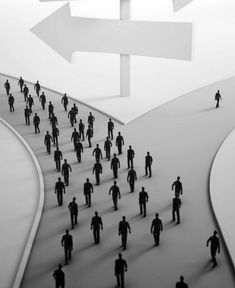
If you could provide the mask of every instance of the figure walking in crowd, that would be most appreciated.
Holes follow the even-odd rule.
[[[131,229],[129,224],[126,220],[126,218],[124,215],[122,218],[122,221],[119,222],[119,226],[118,233],[120,237],[121,235],[121,239],[123,250],[126,250],[127,240],[128,231],[130,233],[131,233]]]
[[[172,184],[172,190],[175,189],[175,196],[178,196],[179,198],[180,194],[183,195],[183,187],[181,182],[180,181],[180,177],[178,176],[176,181]]]
[[[122,154],[122,147],[124,144],[124,139],[120,132],[118,132],[118,136],[116,138],[116,145],[118,149],[118,153],[119,155]]]
[[[222,98],[220,94],[220,93],[219,89],[215,95],[216,107],[216,108],[220,108],[219,107],[220,100],[222,100]]]
[[[58,142],[59,130],[55,125],[52,129],[52,134],[54,146],[58,146],[59,145]]]
[[[62,98],[61,101],[62,105],[63,104],[65,111],[67,111],[67,107],[69,103],[68,100],[67,94],[65,93]]]
[[[177,224],[181,223],[180,222],[180,214],[181,200],[178,195],[177,196],[176,195],[174,199],[173,197],[172,206],[172,220],[175,221],[175,214],[177,218]]]
[[[162,221],[159,219],[159,215],[157,212],[155,215],[155,219],[153,219],[151,226],[151,230],[150,230],[154,237],[155,245],[157,246],[159,245],[160,237],[160,233],[163,229]]]
[[[52,103],[51,102],[50,100],[49,102],[48,109],[49,117],[48,117],[50,120],[54,111],[54,107]]]
[[[180,281],[176,283],[176,284],[175,288],[188,288],[188,286],[184,281],[184,277],[182,276],[180,276]]]
[[[74,229],[74,226],[77,225],[78,209],[78,204],[76,202],[76,197],[73,197],[72,203],[71,201],[68,206],[70,212],[71,228]]]
[[[39,98],[39,100],[41,103],[42,109],[45,110],[46,98],[45,94],[43,91]]]
[[[53,276],[55,280],[55,288],[65,288],[65,274],[62,270],[62,266],[60,263],[58,266],[58,269],[53,272]]]
[[[117,183],[118,182],[114,181],[114,185],[110,187],[112,188],[109,189],[109,196],[112,192],[112,197],[115,211],[116,210],[118,210],[118,205],[117,207],[118,201],[118,199],[121,199],[121,195],[119,187],[118,188]]]
[[[114,154],[114,155],[111,161],[111,163],[110,167],[113,171],[114,178],[118,178],[118,170],[120,167],[120,162],[115,153]]]
[[[100,229],[103,230],[103,225],[102,218],[99,216],[97,210],[95,213],[95,216],[92,217],[91,224],[91,230],[93,230],[93,235],[95,243],[95,244],[99,244],[100,242]]]
[[[100,148],[99,149],[99,144],[97,144],[95,149],[93,150],[92,155],[93,156],[95,156],[96,162],[98,161],[102,161],[100,160],[104,157],[102,157],[102,152]]]
[[[33,119],[33,123],[35,128],[35,134],[40,133],[40,129],[39,126],[40,122],[40,118],[37,114],[36,112],[35,115]]]
[[[75,146],[80,137],[79,138],[79,134],[77,130],[76,129],[75,127],[74,130],[72,133],[71,138],[71,143],[73,140],[74,148],[74,152],[75,150]]]
[[[93,130],[89,125],[86,133],[87,140],[88,138],[89,147],[92,147],[91,143],[91,139],[93,136]]]
[[[56,127],[58,124],[58,120],[54,113],[52,113],[51,115],[50,122],[51,125],[53,130],[53,127]]]
[[[84,190],[85,201],[89,208],[90,206],[91,208],[91,193],[93,193],[94,192],[92,183],[89,182],[89,178],[87,178],[85,183],[84,184],[84,188],[83,192]]]
[[[62,237],[61,242],[61,246],[64,247],[65,260],[65,264],[68,265],[68,260],[71,260],[72,257],[71,256],[73,248],[73,239],[72,235],[69,234],[69,230],[66,230],[66,232]]]
[[[124,288],[125,283],[124,278],[124,273],[127,272],[128,266],[127,267],[127,262],[122,258],[122,254],[120,253],[119,252],[118,259],[115,260],[115,274],[117,282],[117,286],[123,288]]]
[[[29,94],[27,101],[28,106],[32,114],[32,106],[34,105],[34,101],[33,97]]]
[[[83,153],[84,149],[83,151],[83,146],[79,139],[78,139],[76,144],[75,145],[75,150],[78,162],[79,164],[81,161],[81,153]]]
[[[63,193],[65,194],[66,192],[64,182],[62,182],[60,177],[58,177],[58,180],[55,185],[55,194],[57,194],[57,198],[58,206],[62,206],[63,204]]]
[[[22,77],[21,76],[18,82],[18,86],[20,86],[20,91],[22,94],[23,91],[24,81]]]
[[[129,184],[131,192],[134,192],[135,184],[136,179],[137,181],[137,174],[132,165],[131,168],[128,172],[127,179],[127,181]]]
[[[37,81],[34,86],[34,90],[35,90],[38,97],[39,97],[40,92],[41,88],[40,83],[39,85],[39,81]]]
[[[82,120],[81,118],[78,125],[79,131],[79,138],[82,139],[83,142],[85,138],[84,135],[85,126],[84,123],[82,121]]]
[[[102,166],[100,162],[98,161],[94,164],[92,173],[93,175],[95,171],[96,182],[96,185],[100,185],[100,174],[102,174]]]
[[[27,101],[29,92],[29,89],[25,84],[23,90],[24,99],[25,103]]]
[[[67,187],[69,184],[69,173],[73,171],[72,170],[71,166],[67,163],[67,159],[64,159],[64,162],[62,166],[61,172],[64,177],[64,181]]]
[[[78,108],[75,103],[74,103],[72,108],[71,108],[74,112],[74,120],[76,124],[77,122],[76,116],[78,113]]]
[[[147,155],[145,157],[145,173],[146,177],[148,174],[151,179],[152,174],[152,170],[151,168],[153,161],[153,159],[151,155],[150,156],[150,152],[147,152]]]
[[[6,91],[7,96],[9,96],[10,88],[10,84],[8,80],[6,80],[5,84],[4,82],[4,87]]]
[[[218,252],[219,255],[220,251],[220,242],[218,237],[217,236],[217,231],[214,231],[212,236],[207,240],[207,247],[210,243],[210,250],[212,259],[211,260],[213,263],[213,267],[217,266],[216,253]]]
[[[112,121],[111,117],[108,122],[108,138],[112,140],[113,140],[113,136],[114,124]]]
[[[112,143],[109,139],[109,137],[106,137],[106,139],[104,143],[104,148],[106,155],[106,159],[107,157],[108,161],[110,160],[110,156],[111,152]]]
[[[44,138],[44,144],[46,147],[48,154],[52,153],[51,152],[51,143],[53,140],[52,136],[49,134],[49,131],[46,131],[46,134]]]
[[[54,159],[57,171],[59,172],[61,169],[61,160],[63,159],[63,155],[61,151],[60,151],[58,146],[57,146],[55,151],[54,152]]]
[[[30,119],[31,111],[28,107],[27,104],[24,110],[24,113],[26,125],[30,125]]]
[[[135,154],[134,149],[133,151],[132,146],[129,146],[129,149],[127,151],[127,160],[128,168],[129,170],[130,166],[134,166],[133,161]]]
[[[10,112],[13,112],[14,110],[14,104],[15,100],[11,93],[9,95],[8,102],[10,110]]]
[[[73,127],[75,122],[76,122],[76,116],[74,111],[72,107],[68,113],[68,117],[70,121],[71,126]]]
[[[146,203],[148,202],[149,198],[148,193],[146,192],[144,187],[142,187],[142,189],[139,193],[139,200],[140,212],[141,216],[143,213],[143,217],[146,217]]]
[[[93,115],[91,111],[89,114],[87,124],[88,122],[88,127],[89,125],[92,130],[93,130],[94,126],[95,117]]]

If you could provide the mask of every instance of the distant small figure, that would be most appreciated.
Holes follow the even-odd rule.
[[[102,152],[100,148],[99,149],[99,144],[97,144],[95,149],[93,150],[92,155],[93,156],[95,156],[96,162],[101,160],[103,157],[102,156]]]
[[[175,187],[175,196],[178,196],[179,198],[180,194],[183,195],[183,187],[181,182],[180,181],[180,177],[178,176],[176,181],[172,184],[172,191]]]
[[[35,115],[33,119],[33,123],[35,128],[35,134],[40,133],[40,129],[39,126],[40,122],[40,118],[37,114],[36,112]]]
[[[85,126],[83,122],[82,123],[82,119],[81,118],[78,125],[79,131],[79,138],[82,139],[83,142],[85,139],[84,134]]]
[[[59,144],[58,143],[59,129],[55,126],[53,126],[52,130],[52,134],[54,146],[58,146]]]
[[[100,162],[98,161],[94,164],[92,173],[93,175],[95,171],[96,183],[98,185],[100,185],[100,174],[102,174],[102,166]]]
[[[27,99],[27,103],[29,108],[32,114],[32,106],[34,105],[34,101],[33,97],[29,94],[29,95]]]
[[[73,110],[75,117],[74,115],[74,120],[76,124],[77,122],[76,116],[78,113],[78,108],[74,102],[72,109],[71,107],[72,111]]]
[[[118,154],[122,154],[122,146],[124,145],[124,141],[123,137],[120,132],[118,132],[118,136],[116,138],[116,145],[118,149]]]
[[[53,272],[53,276],[55,280],[55,287],[58,288],[65,288],[65,274],[62,270],[62,266],[60,263],[58,266],[58,269]]]
[[[151,155],[150,156],[150,152],[147,152],[147,155],[145,157],[145,173],[146,177],[148,174],[150,179],[152,175],[152,171],[151,167],[153,162],[153,159]]]
[[[51,143],[53,140],[52,136],[49,134],[49,131],[46,131],[46,134],[44,138],[44,144],[46,147],[48,154],[52,153],[51,152]]]
[[[176,283],[176,284],[175,288],[188,288],[188,286],[184,281],[184,277],[182,276],[180,276],[180,281]]]
[[[31,111],[28,107],[27,105],[24,110],[24,114],[26,123],[26,125],[30,125],[30,121]]]
[[[112,143],[109,139],[109,137],[106,137],[106,139],[104,143],[104,148],[106,155],[106,159],[107,157],[108,161],[110,160],[110,156],[111,152]]]
[[[10,110],[10,112],[14,112],[14,104],[15,100],[11,93],[9,95],[8,102]]]
[[[89,206],[87,207],[91,207],[91,193],[93,193],[94,192],[92,183],[89,182],[89,178],[87,178],[85,183],[84,184],[84,193],[86,204]]]
[[[121,235],[121,238],[123,250],[126,250],[127,240],[128,231],[130,233],[131,233],[131,229],[129,224],[126,220],[126,218],[124,215],[122,218],[122,221],[119,222],[119,226],[118,233],[120,237]]]
[[[73,127],[74,125],[75,122],[76,124],[76,115],[73,109],[72,107],[68,113],[68,117],[70,121],[71,126]]]
[[[144,187],[142,187],[142,191],[139,192],[139,200],[140,212],[141,216],[143,213],[143,217],[146,217],[146,203],[148,202],[149,198],[148,193],[146,192]]]
[[[81,161],[81,153],[82,153],[84,152],[82,143],[81,143],[79,139],[78,139],[76,144],[75,145],[75,150],[78,162],[79,164]]]
[[[222,101],[222,98],[220,94],[220,93],[219,89],[215,95],[216,107],[217,108],[219,108],[219,103],[221,99]]]
[[[110,167],[113,171],[114,178],[118,178],[118,169],[120,169],[120,162],[115,153],[114,154],[114,155],[111,161],[111,163]]]
[[[108,122],[108,138],[112,140],[113,140],[113,136],[114,124],[112,121],[111,117]]]
[[[172,220],[175,221],[175,215],[176,213],[177,220],[177,224],[181,223],[180,222],[180,214],[181,200],[178,195],[177,196],[176,195],[174,199],[173,197],[172,206]]]
[[[24,81],[22,77],[21,76],[18,82],[18,86],[20,86],[20,91],[22,94],[23,91]]]
[[[54,111],[54,107],[52,103],[50,102],[52,101],[49,101],[48,108],[49,117],[47,118],[51,119],[52,114]]]
[[[119,258],[115,260],[115,274],[117,281],[117,286],[123,288],[124,288],[124,273],[127,272],[128,267],[126,261],[122,258],[122,254],[120,252],[119,254]]]
[[[131,168],[128,172],[127,178],[127,182],[129,182],[131,192],[134,192],[135,184],[136,179],[137,181],[137,174],[132,165]]]
[[[54,113],[53,111],[51,114],[50,123],[52,127],[52,129],[58,125],[58,120],[55,114]]]
[[[4,82],[4,87],[6,91],[7,96],[9,96],[10,88],[10,84],[8,80],[6,80],[5,84]]]
[[[63,205],[63,193],[65,194],[66,192],[64,184],[64,182],[62,182],[60,177],[58,177],[58,180],[55,185],[55,194],[57,194],[57,197],[58,205],[61,206]]]
[[[217,231],[214,231],[212,236],[207,240],[207,246],[208,246],[210,242],[210,249],[213,265],[214,267],[217,266],[216,253],[218,252],[219,255],[220,251],[220,243],[219,238],[215,235],[217,235]]]
[[[69,230],[66,230],[66,234],[63,235],[61,241],[61,246],[64,247],[65,259],[65,264],[68,265],[68,260],[71,260],[71,255],[73,248],[73,239],[72,235],[69,234]]]
[[[135,154],[134,149],[133,151],[132,146],[129,146],[129,149],[127,151],[127,162],[128,168],[129,170],[130,166],[134,166],[133,161]]]
[[[24,100],[26,102],[28,98],[29,90],[29,89],[26,85],[25,83],[23,90]]]
[[[67,159],[64,159],[64,162],[62,166],[61,172],[64,177],[64,181],[67,187],[69,184],[69,172],[72,172],[72,170],[71,166],[67,163]]]
[[[74,152],[75,150],[75,146],[80,137],[79,138],[79,134],[77,130],[76,129],[75,127],[74,130],[72,133],[71,138],[71,143],[73,140],[74,148]]]
[[[76,197],[73,197],[72,203],[71,201],[68,206],[70,213],[71,224],[71,228],[74,229],[74,225],[77,225],[78,209],[78,204],[76,202]]]
[[[89,125],[88,128],[86,132],[86,136],[88,140],[89,146],[90,147],[92,147],[91,143],[91,139],[93,136],[93,130]]]
[[[54,160],[56,167],[57,171],[60,172],[61,168],[61,160],[63,159],[63,155],[61,151],[60,151],[58,146],[57,146],[55,151],[54,152]]]
[[[46,96],[44,92],[43,91],[39,98],[39,100],[41,103],[42,109],[45,110],[46,98]]]
[[[114,181],[114,185],[110,187],[112,188],[109,189],[109,196],[112,192],[112,197],[115,211],[116,210],[118,210],[117,203],[118,205],[118,199],[121,199],[121,195],[119,187],[118,188],[117,183],[118,182]]]
[[[62,105],[63,104],[65,111],[67,111],[67,107],[69,103],[68,98],[66,93],[65,93],[61,100]]]
[[[157,212],[155,215],[155,219],[153,219],[150,232],[152,233],[154,237],[155,245],[158,246],[159,244],[160,237],[160,233],[163,229],[162,221],[159,219],[159,215]]]
[[[88,127],[89,125],[92,130],[93,130],[94,126],[95,117],[93,115],[91,111],[89,114],[87,124],[88,122]]]
[[[100,229],[103,230],[103,226],[102,219],[98,214],[97,210],[94,217],[92,217],[91,224],[91,230],[93,230],[93,233],[95,244],[99,244],[100,242]]]
[[[38,97],[39,97],[40,92],[41,88],[40,83],[39,85],[39,81],[37,81],[34,86],[34,90],[35,90]]]

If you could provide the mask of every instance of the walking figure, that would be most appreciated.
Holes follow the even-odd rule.
[[[40,133],[40,129],[39,126],[40,122],[40,118],[37,114],[36,112],[35,115],[33,119],[33,123],[35,128],[35,134]]]
[[[93,130],[89,125],[86,133],[87,140],[88,138],[89,147],[92,147],[91,143],[91,139],[93,136]]]
[[[178,196],[179,198],[180,194],[183,195],[183,187],[181,182],[180,181],[180,177],[178,176],[176,181],[172,184],[172,191],[175,187],[175,196]]]
[[[143,217],[146,217],[146,203],[148,202],[149,198],[148,193],[146,192],[144,187],[142,187],[142,191],[139,192],[139,200],[140,212],[141,216],[143,213]]]
[[[118,178],[118,170],[120,167],[120,162],[115,153],[114,152],[114,157],[112,158],[110,167],[113,171],[114,178]]]
[[[132,165],[131,168],[128,172],[127,178],[127,182],[129,182],[129,184],[131,192],[134,192],[135,182],[137,180],[137,176],[136,172],[133,167]]]
[[[27,99],[27,103],[29,108],[32,114],[32,106],[34,105],[34,101],[33,97],[29,94],[29,95]]]
[[[79,139],[78,139],[76,144],[75,145],[75,150],[78,162],[79,164],[81,161],[81,153],[82,153],[84,152],[82,143],[81,143]]]
[[[111,119],[111,117],[108,122],[108,138],[112,140],[113,140],[113,136],[114,124]]]
[[[86,204],[89,206],[87,207],[91,207],[91,193],[93,193],[94,192],[92,183],[89,182],[89,178],[87,178],[85,183],[84,184],[84,193]]]
[[[62,182],[60,177],[58,177],[58,180],[55,185],[55,194],[57,194],[57,196],[58,206],[62,206],[63,204],[63,193],[65,194],[66,192],[64,184],[64,182]]]
[[[210,242],[210,250],[212,259],[211,259],[213,263],[213,267],[217,266],[216,253],[218,252],[219,255],[220,251],[220,243],[219,238],[215,235],[217,235],[217,231],[214,231],[212,236],[207,240],[207,246],[208,246]]]
[[[106,139],[104,143],[104,148],[106,155],[106,159],[107,157],[108,161],[110,160],[110,156],[111,152],[112,143],[109,139],[109,137],[106,137]]]
[[[58,266],[58,269],[53,272],[53,276],[55,280],[55,288],[65,288],[65,275],[63,271],[62,270],[62,266],[60,263]]]
[[[93,130],[93,129],[95,118],[92,114],[92,112],[89,113],[87,124],[88,122],[88,127],[89,125],[92,130]]]
[[[130,233],[131,233],[131,229],[129,224],[126,220],[126,218],[124,215],[122,218],[122,221],[119,222],[119,228],[118,233],[120,237],[121,235],[121,238],[123,250],[126,250],[127,240],[128,231]]]
[[[75,103],[74,103],[72,108],[71,108],[74,112],[75,117],[74,118],[76,124],[77,122],[76,116],[78,113],[78,108]]]
[[[54,146],[58,146],[58,142],[59,130],[55,125],[52,129],[52,134]]]
[[[14,110],[14,104],[15,100],[11,93],[10,94],[8,99],[9,109],[10,107],[10,112],[13,112]]]
[[[58,121],[57,118],[54,113],[51,114],[50,123],[52,127],[52,129],[58,125]]]
[[[69,103],[68,100],[67,94],[65,93],[61,100],[62,105],[63,104],[65,111],[67,111],[67,107]]]
[[[120,252],[119,254],[119,258],[115,260],[115,274],[117,281],[117,286],[123,288],[124,288],[124,273],[127,272],[127,268],[128,268],[126,261],[122,258],[122,254]]]
[[[69,172],[72,172],[72,170],[71,166],[67,163],[67,159],[64,159],[64,162],[62,166],[61,172],[64,177],[64,181],[67,187],[69,184]]]
[[[133,161],[135,154],[134,149],[133,151],[132,146],[129,146],[129,149],[127,151],[127,160],[128,168],[129,170],[130,166],[135,166],[133,165]]]
[[[118,199],[121,199],[121,195],[119,187],[118,188],[117,183],[118,182],[114,181],[114,185],[110,187],[112,188],[109,189],[109,196],[112,192],[112,197],[115,211],[116,210],[118,210],[117,203],[118,205]]]
[[[220,93],[219,89],[215,95],[216,107],[217,108],[219,108],[219,103],[221,99],[222,101],[222,98],[220,94]]]
[[[18,82],[18,86],[20,86],[20,91],[22,94],[23,91],[24,81],[22,77],[21,76]]]
[[[162,221],[159,219],[159,215],[157,212],[155,215],[155,219],[153,219],[151,227],[151,233],[152,233],[154,237],[155,245],[158,246],[159,244],[160,237],[160,233],[163,229]]]
[[[49,102],[48,109],[49,117],[47,118],[51,119],[51,117],[54,111],[54,107],[52,103],[51,102],[50,100]]]
[[[49,131],[47,131],[44,139],[44,144],[46,147],[48,154],[52,153],[51,152],[51,142],[53,141],[52,137],[49,133]]]
[[[100,229],[103,230],[103,226],[102,219],[98,214],[97,210],[95,213],[95,216],[92,217],[91,224],[91,230],[93,230],[93,235],[95,243],[95,244],[99,244],[100,242]]]
[[[45,94],[44,93],[43,91],[39,98],[39,100],[41,103],[42,109],[45,110],[46,98]]]
[[[30,125],[30,119],[31,111],[28,107],[27,105],[25,109],[24,108],[24,113],[26,124],[26,125]]]
[[[71,201],[68,206],[70,213],[71,224],[71,228],[74,229],[74,225],[77,225],[78,209],[78,204],[76,202],[76,197],[73,197],[72,203]]]
[[[78,125],[79,131],[79,138],[82,139],[83,142],[85,138],[84,135],[85,126],[84,123],[82,121],[82,120],[81,118]]]
[[[58,146],[57,146],[55,151],[54,152],[54,159],[57,171],[59,172],[61,169],[61,160],[63,159],[63,155],[61,151],[60,151]]]
[[[73,140],[74,148],[74,152],[75,150],[75,146],[79,139],[80,138],[79,135],[78,131],[77,131],[75,127],[74,130],[72,133],[71,138],[71,143]]]
[[[188,286],[184,281],[184,277],[182,276],[180,276],[180,281],[176,283],[176,286],[174,287],[179,288],[188,288]]]
[[[23,93],[24,97],[24,101],[26,102],[28,98],[29,90],[27,86],[25,85],[24,84]]]
[[[68,117],[70,120],[71,125],[73,128],[74,124],[75,122],[76,124],[76,116],[74,111],[72,107],[68,113]]]
[[[68,265],[68,260],[71,260],[71,255],[73,248],[73,239],[72,235],[70,235],[68,230],[66,230],[66,234],[63,235],[61,241],[61,246],[64,247],[65,259],[65,264]]]
[[[102,152],[100,148],[99,149],[99,144],[97,144],[95,149],[93,150],[92,155],[93,156],[95,156],[96,162],[101,160],[103,157],[102,156]]]
[[[96,183],[98,186],[100,183],[100,174],[102,174],[102,166],[100,162],[98,161],[94,164],[92,173],[93,175],[95,171]]]
[[[178,195],[176,196],[175,197],[172,202],[172,220],[175,221],[175,214],[177,218],[177,224],[181,223],[180,222],[180,214],[181,200]]]
[[[35,90],[38,97],[39,97],[40,92],[41,88],[40,83],[39,85],[39,81],[37,81],[34,86],[34,90]]]
[[[146,177],[148,174],[150,179],[152,175],[152,171],[151,167],[153,162],[153,159],[151,155],[150,156],[150,152],[147,152],[147,155],[145,157],[145,173]]]
[[[7,96],[9,96],[10,88],[10,84],[8,80],[6,80],[5,84],[4,82],[4,87],[6,91]]]
[[[118,149],[118,154],[122,154],[122,146],[124,145],[124,141],[123,137],[120,132],[118,132],[118,136],[116,138],[116,145]]]

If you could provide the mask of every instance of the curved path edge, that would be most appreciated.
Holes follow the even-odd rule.
[[[222,238],[225,245],[230,262],[235,274],[235,233],[233,230],[233,223],[235,207],[235,196],[234,191],[235,179],[234,175],[235,167],[235,157],[234,153],[235,141],[235,129],[233,129],[223,142],[217,152],[212,163],[209,179],[209,195],[211,207],[214,215],[215,220],[220,231],[220,237]]]
[[[30,147],[21,135],[9,124],[3,119],[0,116],[0,119],[1,123],[5,125],[22,143],[25,147],[34,163],[35,166],[38,174],[40,188],[39,186],[39,201],[37,207],[37,211],[36,211],[32,226],[31,227],[24,249],[22,253],[22,257],[19,264],[16,275],[15,275],[12,288],[19,288],[21,284],[25,269],[26,269],[27,264],[33,244],[41,218],[43,210],[44,202],[44,184],[43,175],[39,164],[37,159],[35,155]]]

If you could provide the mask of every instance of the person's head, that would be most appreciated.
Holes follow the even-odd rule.
[[[57,145],[56,149],[59,150],[59,147]]]
[[[146,188],[142,187],[142,191],[146,190],[144,189]]]
[[[67,159],[64,159],[64,162],[67,163]]]
[[[177,178],[178,182],[180,179],[180,177],[178,175]]]
[[[76,106],[75,102],[73,105],[74,106]]]
[[[131,169],[133,169],[133,165],[131,165]]]
[[[87,178],[86,181],[89,182],[89,178]]]
[[[9,95],[10,96],[12,96],[11,92]]]
[[[120,252],[118,255],[120,259],[122,258],[122,254]]]
[[[147,152],[148,157],[150,153],[151,152]]]
[[[217,235],[217,231],[215,229],[213,233],[215,237]]]
[[[39,81],[36,82],[39,83]]]
[[[111,118],[109,118],[110,123],[111,122]]]
[[[62,265],[60,263],[58,266],[59,269],[62,269]]]
[[[74,132],[76,132],[76,128],[74,128]]]
[[[37,113],[35,113],[35,116],[37,116]]]
[[[118,184],[116,183],[118,182],[114,181],[114,185]]]
[[[98,149],[99,145],[99,144],[97,144],[96,146]]]
[[[61,181],[61,177],[58,177],[58,181],[60,182]]]
[[[68,228],[67,230],[66,228],[66,234],[70,233],[69,232]]]
[[[109,137],[106,137],[106,140],[109,140]]]
[[[77,201],[76,200],[76,197],[73,197],[73,202]]]
[[[92,115],[92,112],[91,112],[88,114]]]
[[[80,119],[80,122],[82,122],[82,119]]]
[[[155,213],[156,218],[158,218],[159,214],[157,213]]]
[[[46,131],[46,134],[49,134],[49,131]]]
[[[220,90],[219,90],[216,92],[220,93]]]
[[[183,282],[184,282],[184,277],[182,276],[180,276],[180,281]]]
[[[118,132],[118,136],[119,135],[122,133]]]
[[[95,212],[95,216],[98,216],[98,212],[96,210]]]
[[[116,157],[116,153],[112,154],[115,156],[113,157]]]
[[[22,79],[21,75],[20,78],[21,79]]]
[[[28,97],[29,97],[30,99],[31,95],[30,93]]]
[[[122,218],[124,222],[126,219],[126,217],[124,216]]]
[[[49,104],[51,104],[51,101],[49,101]]]
[[[41,93],[44,95],[44,92]]]
[[[65,96],[67,96],[66,92],[64,95]]]

